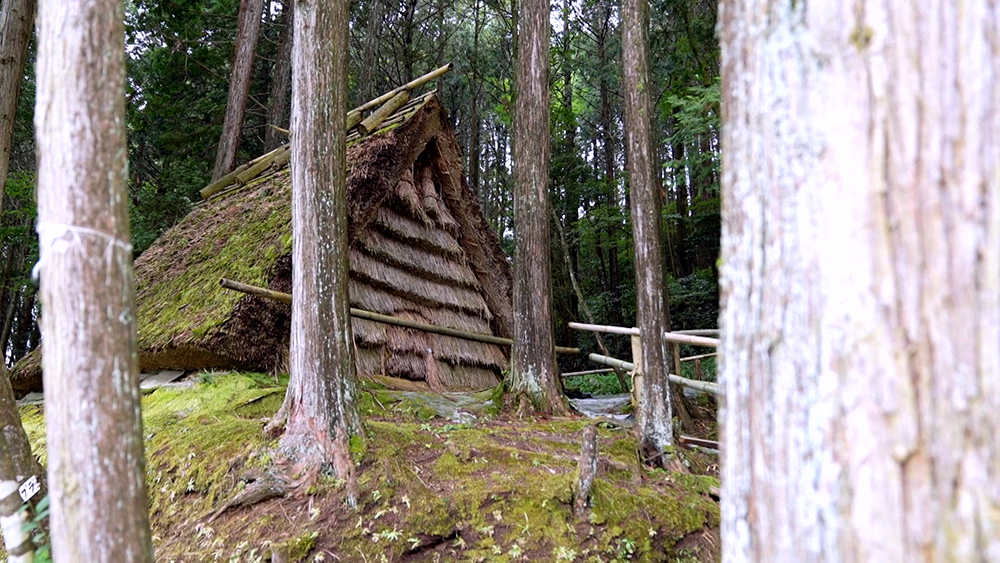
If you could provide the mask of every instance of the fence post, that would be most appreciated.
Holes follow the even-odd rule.
[[[675,414],[681,421],[682,428],[689,431],[693,428],[693,421],[685,403],[684,389],[680,385],[674,384],[670,385],[672,403]],[[682,376],[680,350],[680,342],[672,342],[672,348],[673,364],[676,375]]]
[[[638,409],[641,398],[641,392],[643,380],[642,353],[642,349],[641,336],[637,335],[631,335],[632,355],[634,369],[632,372],[632,405]]]

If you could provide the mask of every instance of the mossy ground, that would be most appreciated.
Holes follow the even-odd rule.
[[[498,561],[711,561],[717,559],[718,506],[707,493],[719,484],[714,477],[670,474],[638,467],[632,433],[622,429],[599,428],[600,474],[593,485],[591,515],[582,521],[575,520],[571,506],[581,430],[593,421],[583,419],[511,420],[480,417],[470,423],[457,423],[433,416],[436,408],[422,404],[418,396],[372,388],[360,394],[367,439],[353,443],[361,493],[357,509],[346,506],[343,483],[327,476],[303,495],[234,509],[209,523],[210,512],[270,465],[273,443],[260,432],[283,398],[284,382],[267,375],[225,373],[203,374],[195,388],[161,388],[143,398],[150,505],[157,561],[262,561],[277,547],[291,561]],[[30,438],[44,458],[42,409],[29,406],[22,411]]]

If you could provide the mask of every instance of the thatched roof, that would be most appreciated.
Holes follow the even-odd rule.
[[[414,100],[398,111],[395,123],[349,144],[348,203],[351,275],[350,294],[353,307],[463,330],[509,337],[512,325],[510,267],[491,228],[484,219],[478,199],[463,179],[460,150],[441,104],[433,93]],[[135,261],[141,370],[214,368],[281,371],[286,360],[290,328],[290,306],[220,288],[222,276],[284,292],[291,291],[291,183],[288,168],[266,170],[262,176],[201,204]],[[496,346],[357,319],[353,320],[359,374],[380,374],[427,382],[434,389],[482,388],[495,384],[507,365],[506,351]],[[19,391],[39,373],[37,356],[16,365],[12,377]]]

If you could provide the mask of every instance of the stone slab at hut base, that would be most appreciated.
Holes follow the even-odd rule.
[[[348,203],[351,277],[350,296],[353,307],[436,325],[510,338],[512,324],[510,267],[494,231],[484,218],[478,198],[464,181],[460,148],[437,96],[432,92],[411,100],[384,121],[382,127],[365,137],[353,131],[348,138]],[[291,181],[286,158],[271,158],[271,165],[252,178],[242,178],[198,206],[135,261],[140,368],[144,372],[167,370],[235,369],[268,372],[285,372],[290,332],[290,306],[226,290],[218,285],[222,277],[285,292],[291,292]],[[434,391],[483,389],[495,385],[508,365],[508,349],[364,320],[353,319],[359,376],[381,375],[425,384]],[[12,385],[19,396],[41,389],[40,353],[37,349],[11,370]]]
[[[184,376],[185,371],[169,370],[165,370],[155,373],[146,373],[140,374],[140,389],[152,389],[164,386],[174,382]]]

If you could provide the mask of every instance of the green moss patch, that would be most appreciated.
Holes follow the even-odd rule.
[[[286,169],[253,188],[232,196],[212,201],[188,215],[182,222],[166,233],[136,261],[139,347],[143,350],[155,350],[205,338],[227,321],[243,294],[221,288],[218,280],[223,277],[237,278],[242,282],[260,286],[268,286],[275,262],[291,251],[289,173]]]
[[[579,419],[520,421],[480,418],[461,424],[436,416],[423,420],[418,407],[436,402],[377,390],[360,392],[367,436],[351,441],[357,465],[359,503],[355,510],[345,505],[345,484],[327,475],[303,494],[230,510],[211,523],[206,516],[244,487],[244,482],[271,467],[274,443],[261,434],[265,420],[279,408],[284,394],[283,381],[259,374],[206,374],[193,389],[162,388],[143,398],[150,505],[158,561],[261,561],[273,551],[281,551],[293,561],[676,561],[713,560],[694,554],[690,539],[710,535],[719,523],[718,505],[707,495],[718,483],[715,478],[640,469],[636,463],[634,438],[628,430],[598,429],[602,469],[593,486],[590,516],[576,520],[572,508],[580,433],[591,421]],[[42,409],[28,406],[21,411],[33,442],[44,454]]]

